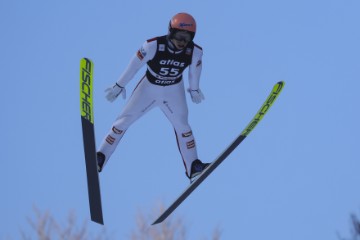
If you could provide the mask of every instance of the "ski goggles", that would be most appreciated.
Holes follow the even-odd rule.
[[[186,31],[177,31],[177,32],[173,34],[173,39],[178,40],[176,41],[181,41],[190,42],[192,40],[192,36],[191,33],[190,33]]]

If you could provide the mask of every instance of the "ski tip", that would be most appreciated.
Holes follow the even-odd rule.
[[[93,62],[90,58],[86,57],[83,57],[83,59],[82,57],[80,61],[86,61]]]
[[[284,85],[285,85],[285,81],[282,80],[277,83],[277,84]]]
[[[285,85],[285,83],[283,80],[278,82],[274,85],[273,91],[276,91],[278,95],[280,92],[281,92]]]

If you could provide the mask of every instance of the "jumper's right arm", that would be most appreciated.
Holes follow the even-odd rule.
[[[107,93],[106,98],[112,103],[121,93],[125,100],[126,94],[125,86],[132,80],[135,75],[147,62],[153,58],[156,52],[157,45],[156,41],[148,42],[147,40],[142,46],[132,58],[131,58],[130,62],[125,70],[114,85],[105,90]]]

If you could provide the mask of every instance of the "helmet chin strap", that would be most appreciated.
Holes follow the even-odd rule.
[[[174,45],[176,44],[173,44],[169,36],[167,38],[168,44],[170,48],[171,49],[176,52],[181,51],[184,49],[179,49]]]

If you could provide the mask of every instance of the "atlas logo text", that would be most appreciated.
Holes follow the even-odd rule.
[[[163,65],[170,65],[178,67],[184,67],[185,65],[185,63],[184,62],[174,61],[176,60],[172,60],[168,59],[170,60],[160,60],[160,64]]]

